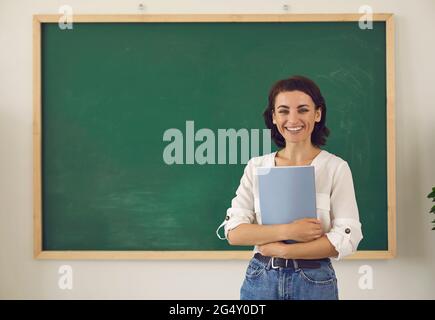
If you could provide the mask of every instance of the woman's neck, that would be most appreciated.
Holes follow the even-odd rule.
[[[287,165],[305,165],[310,162],[321,152],[320,148],[313,146],[310,141],[310,145],[306,145],[291,143],[287,143],[285,148],[279,151],[277,155],[279,158],[287,163]]]

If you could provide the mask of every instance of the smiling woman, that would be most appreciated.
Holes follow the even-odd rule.
[[[338,299],[337,279],[329,257],[340,259],[355,252],[362,237],[361,225],[355,195],[351,171],[346,161],[320,148],[325,145],[329,130],[326,126],[326,103],[317,85],[310,79],[300,76],[294,77],[276,82],[270,91],[267,107],[263,114],[266,125],[271,131],[271,138],[280,149],[280,151],[253,158],[247,163],[245,170],[224,222],[226,237],[231,245],[255,245],[254,254],[246,271],[246,276],[240,291],[241,299]],[[316,205],[317,219],[302,219],[286,224],[262,225],[259,201],[258,178],[256,174],[257,167],[292,166],[303,166],[312,165],[315,169]],[[282,241],[289,239],[294,240],[290,245]]]
[[[285,142],[286,130],[284,130],[282,125],[286,125],[285,129],[296,134],[296,139],[291,141],[305,141],[310,135],[312,144],[319,147],[326,143],[326,138],[329,134],[329,130],[326,126],[326,103],[317,85],[310,79],[300,76],[295,76],[289,79],[278,81],[272,88],[268,98],[268,105],[263,114],[264,119],[267,126],[271,131],[272,138],[278,147],[285,147]]]

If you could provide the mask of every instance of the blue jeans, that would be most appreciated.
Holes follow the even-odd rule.
[[[294,268],[272,268],[271,262],[267,263],[252,258],[248,266],[243,284],[240,291],[240,300],[338,300],[338,292],[336,274],[329,259],[326,261],[319,261],[321,267],[316,269],[301,268],[297,266]]]

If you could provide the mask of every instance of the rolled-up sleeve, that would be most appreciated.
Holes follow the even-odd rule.
[[[227,209],[225,220],[223,224],[224,227],[225,239],[228,239],[228,234],[230,230],[234,229],[241,224],[246,223],[256,223],[254,207],[253,182],[253,174],[254,167],[251,159],[245,167],[243,175],[240,181],[240,184],[236,191],[236,196],[232,199],[231,203],[231,207]]]
[[[331,193],[331,218],[332,228],[326,235],[327,237],[338,253],[338,256],[334,259],[339,260],[355,252],[360,242],[363,238],[354,188],[351,170],[347,162],[343,162],[338,168],[334,176]]]

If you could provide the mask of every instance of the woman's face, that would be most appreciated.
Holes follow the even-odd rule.
[[[313,101],[311,97],[303,92],[299,91],[288,91],[280,93],[276,96],[274,110],[272,114],[273,118],[273,122],[276,126],[281,135],[285,138],[286,143],[296,143],[305,142],[308,138],[311,143],[311,136],[316,122],[320,122],[321,118],[321,108],[316,109]]]

